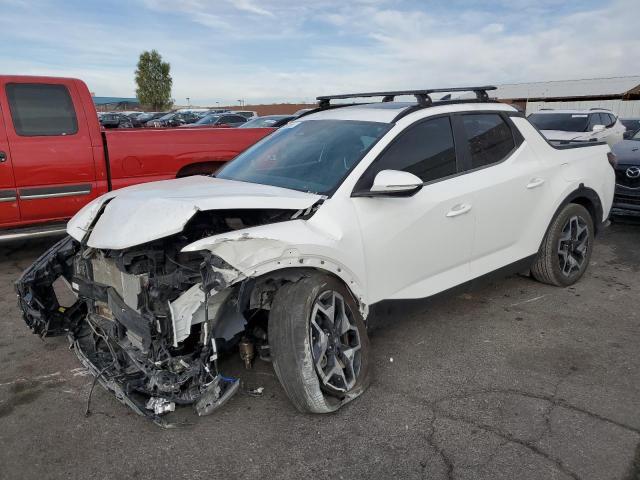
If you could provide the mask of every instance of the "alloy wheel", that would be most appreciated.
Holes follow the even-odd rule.
[[[321,293],[317,298],[313,306],[310,319],[310,336],[312,356],[316,371],[323,386],[328,389],[343,393],[347,392],[355,386],[360,371],[361,363],[360,353],[361,345],[359,333],[349,306],[338,292],[330,290]]]
[[[580,216],[572,216],[567,221],[562,230],[558,243],[558,255],[561,272],[565,277],[569,277],[574,273],[581,270],[587,258],[587,253],[589,246],[589,232],[587,223]]]

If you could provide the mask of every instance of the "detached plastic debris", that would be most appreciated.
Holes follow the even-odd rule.
[[[146,409],[151,410],[157,415],[175,411],[175,403],[163,398],[155,397],[151,397],[145,405]]]
[[[247,394],[254,397],[258,397],[262,396],[264,391],[264,387],[260,386],[261,387],[252,388],[247,390]]]
[[[209,415],[226,403],[232,397],[237,393],[240,385],[239,379],[230,378],[217,375],[214,380],[207,388],[200,398],[195,404],[196,413],[200,416]]]

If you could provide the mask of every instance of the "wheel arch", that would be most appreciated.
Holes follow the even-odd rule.
[[[597,192],[581,183],[578,188],[569,193],[559,204],[549,222],[541,241],[544,241],[549,229],[557,217],[565,206],[572,203],[578,204],[587,209],[592,219],[594,227],[594,234],[598,233],[603,222],[603,209],[602,202]]]
[[[283,265],[279,263],[276,268],[261,268],[259,273],[244,279],[239,291],[238,304],[241,309],[260,303],[261,293],[271,291],[275,293],[282,285],[295,282],[301,279],[317,273],[327,274],[342,283],[349,292],[358,306],[363,318],[367,318],[368,310],[367,304],[363,301],[361,287],[353,277],[340,266],[327,260],[316,262],[307,257],[304,262],[297,265]]]
[[[181,178],[189,176],[198,175],[206,175],[211,174],[218,170],[226,161],[211,160],[206,161],[190,163],[180,168],[176,174],[176,178]]]

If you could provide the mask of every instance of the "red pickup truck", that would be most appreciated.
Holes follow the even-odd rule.
[[[67,78],[16,76],[0,76],[0,240],[42,235],[63,231],[65,221],[87,203],[107,191],[134,184],[215,171],[221,163],[229,160],[271,132],[271,128],[249,129],[159,129],[107,130],[101,129],[89,90],[82,80]]]

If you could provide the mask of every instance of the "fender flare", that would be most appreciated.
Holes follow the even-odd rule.
[[[602,203],[599,196],[596,191],[589,187],[585,187],[584,183],[580,183],[579,187],[568,194],[556,209],[550,220],[543,236],[540,242],[541,246],[548,233],[550,227],[561,211],[564,207],[571,203],[576,203],[585,207],[589,212],[592,218],[594,226],[594,235],[598,233],[603,223],[603,210]],[[581,200],[576,202],[575,200]]]

